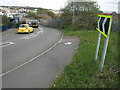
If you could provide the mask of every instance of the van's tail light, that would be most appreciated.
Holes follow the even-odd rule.
[[[18,28],[19,30],[19,27]]]

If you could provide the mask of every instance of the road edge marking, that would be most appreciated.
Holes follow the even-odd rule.
[[[49,48],[45,51],[39,55],[37,56],[36,56],[28,61],[10,70],[2,74],[0,74],[0,78],[1,77],[10,73],[11,72],[16,71],[14,70],[18,69],[23,66],[35,60],[48,52],[55,47],[62,41],[64,34],[63,32],[62,35],[59,41],[53,45],[53,46]]]

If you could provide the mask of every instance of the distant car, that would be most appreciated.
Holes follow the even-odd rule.
[[[20,27],[19,27],[17,32],[20,33],[28,33],[28,34],[32,32],[34,32],[34,28],[33,27],[29,27],[29,25],[27,24],[21,24]]]
[[[34,23],[36,22],[32,23],[31,27],[32,26],[34,28],[38,28],[38,23]]]

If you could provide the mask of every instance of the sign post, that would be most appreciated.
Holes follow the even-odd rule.
[[[100,71],[104,70],[103,69],[104,64],[105,60],[106,53],[107,51],[108,43],[110,35],[110,33],[112,22],[112,16],[102,15],[98,15],[98,26],[97,30],[99,31],[98,38],[98,42],[96,50],[95,60],[97,60],[98,56],[99,49],[101,37],[101,32],[106,38],[106,42],[105,40],[104,48],[101,61],[100,67]]]
[[[100,46],[101,34],[102,33],[98,32],[98,41],[96,50],[95,61],[97,60],[98,56],[99,48]],[[99,25],[101,18],[101,16],[98,21],[98,29],[100,29],[100,23]]]
[[[96,50],[95,61],[97,60],[98,56],[99,48],[100,46],[101,34],[102,33],[98,32],[98,41]]]
[[[100,71],[102,71],[104,65],[105,59],[106,54],[108,45],[109,37],[107,37],[104,45],[103,53],[101,63],[100,67]]]

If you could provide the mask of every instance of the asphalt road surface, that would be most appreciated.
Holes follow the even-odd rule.
[[[57,75],[59,75],[61,71],[66,66],[64,65],[68,64],[71,60],[79,43],[79,39],[78,39],[74,37],[64,37],[62,41],[57,45],[49,51],[45,53],[41,56],[39,56],[40,54],[47,50],[60,40],[62,33],[59,31],[54,29],[41,26],[41,28],[35,29],[35,32],[28,35],[29,34],[17,34],[15,33],[16,29],[14,29],[7,31],[2,34],[2,40],[3,40],[2,44],[0,48],[2,48],[2,73],[4,74],[2,77],[2,87],[5,88],[46,88],[50,85]],[[25,64],[25,65],[18,68],[14,70],[9,73],[6,73],[20,65],[26,62],[28,62],[30,63]],[[34,58],[37,56],[38,56],[40,57]],[[30,62],[28,61],[32,60],[34,60]]]
[[[58,42],[60,40],[61,36],[61,32],[57,30],[49,28],[43,27],[41,25],[41,28],[36,28],[34,33],[28,34],[16,34],[16,29],[14,29],[7,31],[2,34],[2,73],[4,73],[10,70],[23,63],[28,61],[41,53],[46,50],[50,47],[54,45],[54,43]]]

